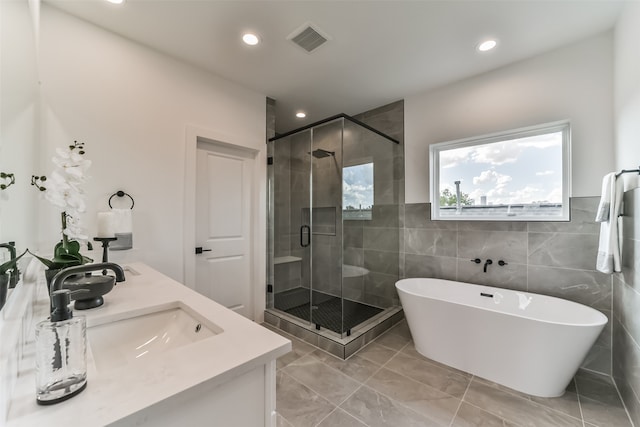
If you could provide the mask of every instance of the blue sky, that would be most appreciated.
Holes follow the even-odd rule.
[[[477,146],[458,148],[440,152],[440,192],[447,188],[455,193],[455,180],[461,180],[461,191],[468,194],[479,205],[481,196],[487,196],[487,204],[501,204],[530,203],[543,201],[550,202],[562,202],[562,132],[503,141]]]

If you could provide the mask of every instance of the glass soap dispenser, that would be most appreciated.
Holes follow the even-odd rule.
[[[54,291],[51,295],[51,314],[49,319],[36,324],[36,370],[37,404],[48,405],[61,402],[74,396],[84,390],[86,386],[86,320],[84,316],[73,317],[73,311],[69,308],[70,300],[70,291],[66,289]]]

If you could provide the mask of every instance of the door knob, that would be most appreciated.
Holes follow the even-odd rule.
[[[195,250],[195,254],[200,254],[204,252],[213,251],[210,249],[204,249],[201,247],[196,247]]]

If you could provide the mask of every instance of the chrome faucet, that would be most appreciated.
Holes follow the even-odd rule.
[[[121,282],[125,281],[124,269],[117,264],[109,262],[104,263],[88,264],[70,267],[64,269],[54,276],[51,283],[50,293],[62,289],[62,286],[65,279],[75,274],[85,273],[104,270],[110,270],[114,272],[116,276],[116,282]]]

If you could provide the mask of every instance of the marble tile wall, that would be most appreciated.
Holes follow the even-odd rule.
[[[402,223],[404,199],[404,101],[401,100],[354,116],[354,118],[374,128],[399,141],[399,145],[372,134],[366,130],[360,130],[371,137],[366,146],[359,144],[359,148],[365,150],[373,157],[375,176],[374,180],[375,202],[371,221],[344,221],[345,244],[345,263],[365,267],[370,272],[362,278],[350,279],[346,281],[345,294],[360,301],[382,307],[388,307],[400,304],[394,286],[402,271],[403,261],[402,247],[404,236],[402,230]],[[358,158],[358,153],[346,147],[345,159]],[[355,129],[353,124],[349,129]]]
[[[339,120],[312,128],[312,150],[320,149],[333,152],[332,156],[311,159],[312,183],[311,192],[313,211],[313,247],[311,251],[312,264],[311,273],[314,290],[337,296],[341,295],[342,230],[339,226],[342,219],[341,211],[342,201],[342,134],[343,122]]]
[[[623,235],[622,272],[614,275],[613,292],[613,376],[634,424],[640,426],[640,256],[640,191],[640,187],[626,192],[624,200]]]
[[[404,208],[404,262],[403,277],[434,277],[532,292],[559,297],[581,303],[595,308],[602,312],[611,320],[612,294],[612,277],[595,271],[595,264],[599,232],[599,226],[594,220],[599,197],[571,198],[571,222],[447,221],[430,221],[430,204],[407,204]],[[610,320],[585,361],[582,367],[611,376],[611,347],[612,325]],[[483,263],[489,258],[494,261],[483,273]],[[484,262],[479,265],[469,261],[479,257]],[[496,263],[500,260],[506,261],[508,265],[501,267]]]

